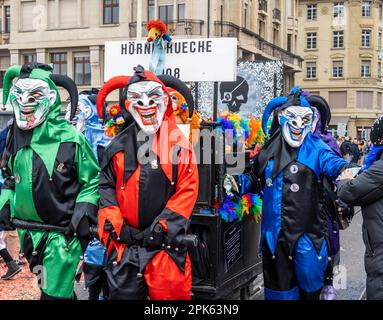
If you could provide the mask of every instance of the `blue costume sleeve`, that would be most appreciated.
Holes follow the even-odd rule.
[[[320,169],[321,173],[330,178],[335,179],[337,178],[341,171],[343,169],[348,167],[348,162],[347,162],[343,159],[337,155],[330,149],[326,148],[321,150],[319,155]]]
[[[239,195],[241,196],[250,192],[254,191],[252,187],[253,186],[253,182],[251,178],[248,174],[243,174],[234,176],[234,177],[239,188]]]
[[[162,36],[163,40],[164,40],[168,42],[171,42],[172,40],[172,39],[169,34],[166,33]]]

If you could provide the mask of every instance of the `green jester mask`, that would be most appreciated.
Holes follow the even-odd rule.
[[[55,75],[51,74],[53,67],[49,65],[37,63],[22,66],[14,66],[8,69],[4,78],[3,104],[5,105],[9,95],[9,99],[14,111],[16,123],[19,128],[23,130],[29,130],[37,127],[43,123],[52,110],[56,117],[59,115],[61,103],[56,84],[65,87],[70,93],[73,88],[72,80],[65,76]],[[18,78],[16,82],[12,85],[13,79]]]

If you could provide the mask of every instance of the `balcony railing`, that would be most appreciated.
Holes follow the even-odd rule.
[[[246,44],[253,45],[259,50],[265,54],[293,65],[298,65],[301,69],[303,60],[300,56],[294,54],[276,45],[265,40],[261,36],[254,32],[250,30],[241,27],[233,23],[225,21],[215,21],[215,36],[220,37],[234,37],[239,39],[244,36],[247,37]]]
[[[202,36],[202,29],[204,22],[203,20],[198,20],[185,19],[179,20],[169,21],[165,22],[167,26],[169,35],[173,35],[188,36],[197,35]],[[135,38],[137,35],[137,22],[133,22],[129,24],[129,33],[131,38]],[[147,32],[146,27],[148,23],[143,21],[142,26],[142,34],[141,36],[145,38],[147,36]]]
[[[259,11],[262,11],[267,13],[268,5],[267,0],[259,0]]]
[[[273,11],[273,20],[281,21],[281,10],[277,8],[274,8]]]

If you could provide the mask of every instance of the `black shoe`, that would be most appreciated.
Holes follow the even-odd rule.
[[[16,265],[22,266],[26,265],[26,262],[25,261],[21,259],[18,259],[14,261],[18,264]]]
[[[18,273],[22,270],[20,266],[14,261],[12,261],[8,263],[7,264],[8,269],[5,275],[1,276],[1,279],[4,280],[8,280],[15,276]]]

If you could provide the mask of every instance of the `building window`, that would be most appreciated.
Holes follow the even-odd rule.
[[[334,31],[333,34],[333,48],[343,48],[344,44],[344,32],[342,31]]]
[[[336,2],[334,3],[333,12],[333,18],[344,18],[344,3],[342,2]]]
[[[378,109],[380,109],[381,111],[382,107],[382,92],[378,92],[377,95],[377,103]]]
[[[317,33],[315,32],[309,32],[311,33],[307,33],[307,49],[316,49],[317,45]]]
[[[379,32],[378,37],[378,50],[381,51],[382,49],[382,34],[383,33]]]
[[[378,78],[381,79],[382,77],[382,63],[380,62],[378,62]]]
[[[246,4],[244,5],[243,18],[243,26],[246,30],[247,27],[248,17],[248,4]]]
[[[173,21],[173,5],[167,5],[163,6],[159,6],[159,19],[165,21],[163,22],[168,22]]]
[[[61,75],[67,75],[67,54],[65,53],[52,53],[51,56],[51,63],[53,64],[54,70],[53,68],[53,73]]]
[[[292,51],[292,34],[287,34],[287,51],[290,52]]]
[[[178,20],[185,20],[186,18],[186,5],[184,4],[178,4],[178,10],[177,14],[178,16]]]
[[[148,0],[148,21],[156,19],[155,18],[155,0]]]
[[[371,76],[371,61],[369,60],[362,60],[361,65],[361,77],[366,78]]]
[[[25,64],[29,64],[37,61],[37,57],[35,53],[25,53],[27,54],[23,54],[24,61],[22,62]]]
[[[372,6],[372,1],[370,0],[364,1],[366,0],[362,1],[362,16],[365,17],[369,17],[371,16]]]
[[[333,64],[333,77],[336,78],[342,78],[344,76],[343,73],[343,61],[334,61]]]
[[[361,44],[363,48],[370,48],[371,44],[371,30],[362,30],[362,40],[361,38],[362,43]]]
[[[264,20],[260,19],[259,18],[258,24],[259,32],[258,32],[261,37],[264,38],[266,37],[266,22]]]
[[[104,0],[103,3],[103,23],[106,24],[118,24],[119,22],[119,0]]]
[[[306,65],[306,77],[307,79],[311,79],[316,78],[317,74],[316,62],[307,62]]]
[[[90,59],[89,55],[80,55],[80,53],[77,57],[76,55],[74,59],[75,77],[75,83],[78,85],[90,85],[91,83],[91,70]]]
[[[372,109],[373,103],[373,92],[371,91],[357,91],[357,108],[368,109]]]
[[[312,21],[317,19],[317,5],[315,4],[311,4],[313,5],[308,5],[307,8],[307,20]]]
[[[345,91],[337,91],[331,92],[330,90],[329,95],[329,105],[333,108],[343,109],[347,108],[347,92]]]
[[[10,6],[6,6],[4,7],[5,13],[5,33],[10,33],[11,25],[11,20],[10,22],[11,17],[11,13]]]

